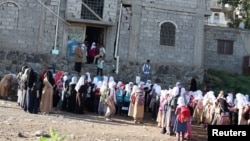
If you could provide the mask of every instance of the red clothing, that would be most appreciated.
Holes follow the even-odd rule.
[[[89,56],[91,57],[95,57],[97,53],[97,52],[96,48],[92,48],[94,49],[90,49],[89,52]]]

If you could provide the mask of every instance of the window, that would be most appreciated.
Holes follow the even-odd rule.
[[[215,13],[214,16],[214,21],[215,23],[219,23],[220,18],[219,13]]]
[[[98,19],[103,17],[103,10],[104,4],[104,0],[82,0],[83,4],[82,5],[81,14],[81,18],[83,19],[94,20],[98,20]]]
[[[218,40],[217,51],[218,54],[232,55],[233,53],[233,43],[235,42],[228,40]]]
[[[167,23],[163,23],[161,26],[160,35],[160,45],[175,46],[175,36],[176,28],[174,24],[170,22],[165,22]]]

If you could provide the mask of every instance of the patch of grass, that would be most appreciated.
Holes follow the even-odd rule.
[[[37,141],[64,141],[66,139],[66,135],[62,136],[56,133],[54,129],[52,127],[50,130],[50,137],[43,137],[39,138],[39,140]]]
[[[232,92],[237,93],[239,92],[245,94],[249,94],[250,92],[250,76],[246,76],[235,74],[233,74],[221,71],[211,70],[207,70],[204,77],[205,78],[204,81],[208,81],[209,82],[212,89],[213,90],[215,91],[215,94],[219,93],[220,90],[224,90],[226,93],[230,91],[234,91]]]

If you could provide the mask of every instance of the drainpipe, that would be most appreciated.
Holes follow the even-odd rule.
[[[58,30],[59,19],[57,16],[56,25],[56,29],[55,33],[56,31],[55,35],[54,48],[54,50],[57,50],[57,46],[56,48],[57,44]],[[59,17],[60,11],[60,1],[62,0],[58,0],[58,6],[57,13]]]
[[[123,5],[121,1],[120,8],[119,18],[118,25],[117,33],[116,42],[115,51],[116,65],[116,70],[115,71],[117,75],[119,72],[119,63],[118,48],[119,43],[120,29],[121,20],[122,16],[121,18],[122,14],[122,9]]]

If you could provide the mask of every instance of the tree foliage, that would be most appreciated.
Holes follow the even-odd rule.
[[[243,21],[245,25],[246,30],[247,29],[250,29],[250,0],[219,0],[218,2],[223,4],[226,5],[224,4],[229,4],[232,8],[233,11],[238,10],[239,10],[239,14],[242,18],[243,19],[234,18],[236,19],[231,19],[233,23],[231,23],[232,25],[230,26],[234,27],[238,27],[241,21]]]

